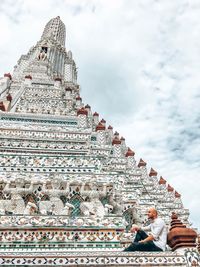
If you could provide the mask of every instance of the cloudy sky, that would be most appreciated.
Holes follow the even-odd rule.
[[[143,158],[148,164],[148,168],[153,167],[161,175],[181,194],[185,207],[190,209],[190,220],[194,226],[200,228],[200,217],[199,213],[200,203],[200,161],[200,137],[200,108],[200,0],[96,0],[0,0],[0,77],[6,72],[12,72],[13,68],[21,54],[26,54],[31,46],[35,45],[42,33],[44,27],[48,20],[59,15],[66,25],[67,35],[66,48],[72,50],[79,72],[79,80],[82,90],[81,95],[85,104],[90,104],[93,111],[96,111],[123,136],[126,138],[126,143],[136,152],[136,159]]]

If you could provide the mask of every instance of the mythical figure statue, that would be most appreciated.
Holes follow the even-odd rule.
[[[38,59],[42,61],[45,61],[47,57],[47,54],[45,50],[43,49],[42,48],[38,56]]]
[[[121,194],[117,193],[113,193],[115,194],[110,194],[109,199],[109,205],[111,205],[113,207],[112,212],[114,214],[118,215],[122,215],[123,209],[122,202],[122,198]]]
[[[98,185],[94,182],[92,182],[88,184],[90,190],[86,190],[84,189],[85,185],[85,183],[82,184],[80,192],[81,195],[86,196],[89,198],[89,201],[85,201],[80,204],[80,209],[82,214],[86,216],[90,216],[93,215],[97,217],[104,217],[105,213],[105,210],[103,205],[101,201],[100,200],[101,197],[105,197],[107,192],[106,184],[103,184],[103,190],[101,191],[98,190]]]
[[[14,182],[15,182],[15,188],[11,187],[10,188],[11,181],[7,181],[5,186],[3,190],[5,193],[9,193],[11,195],[11,199],[9,200],[1,200],[0,203],[0,208],[1,212],[3,210],[6,212],[10,212],[16,214],[22,214],[24,213],[25,205],[24,201],[22,197],[23,196],[32,192],[33,188],[33,181],[31,181],[29,188],[24,188],[25,180],[21,178],[17,178]]]
[[[51,189],[47,189],[46,184],[47,184],[46,180],[44,183],[43,181],[42,192],[45,194],[49,196],[50,200],[48,201],[40,201],[39,205],[39,209],[42,214],[45,215],[49,212],[55,215],[60,215],[63,211],[64,205],[61,199],[60,198],[61,195],[68,195],[69,191],[69,185],[70,184],[66,183],[66,188],[65,190],[61,189],[60,190],[61,180],[57,178],[51,177]]]

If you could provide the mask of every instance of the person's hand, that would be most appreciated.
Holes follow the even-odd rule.
[[[131,232],[133,232],[133,233],[138,231],[140,228],[138,225],[133,224],[131,228]]]

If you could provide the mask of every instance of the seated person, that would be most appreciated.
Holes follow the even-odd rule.
[[[133,243],[128,247],[123,250],[126,251],[165,251],[166,244],[167,240],[167,229],[166,225],[162,219],[158,217],[158,214],[156,209],[151,207],[148,211],[147,215],[149,220],[151,221],[150,225],[147,226],[142,228],[136,225],[132,225],[131,232],[137,232]],[[143,231],[151,231],[149,235],[148,235]]]

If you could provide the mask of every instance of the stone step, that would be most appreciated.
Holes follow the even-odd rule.
[[[157,266],[163,267],[164,266],[172,267],[177,266],[177,267],[184,266],[192,266],[192,259],[195,255],[190,252],[192,255],[180,254],[173,252],[122,252],[114,250],[106,251],[96,251],[92,250],[82,251],[73,251],[69,252],[63,251],[62,252],[54,250],[46,252],[39,252],[29,251],[25,252],[13,250],[5,253],[0,250],[0,262],[1,266],[8,266],[12,265],[19,266],[49,266],[53,265],[62,266],[113,266],[147,266],[145,267]]]

